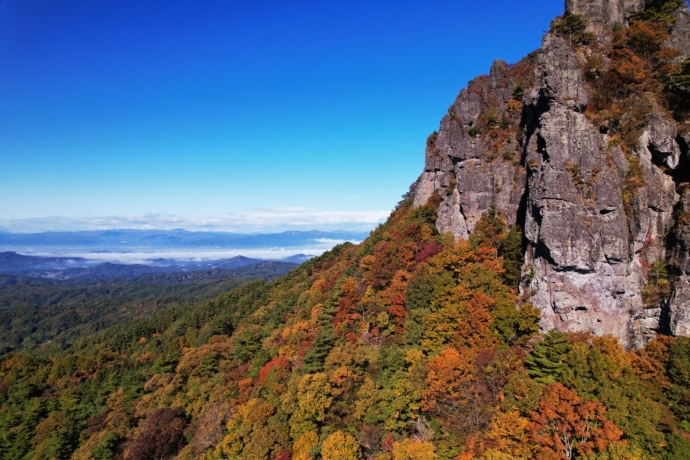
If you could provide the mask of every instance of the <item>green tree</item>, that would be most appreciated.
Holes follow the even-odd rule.
[[[552,330],[546,335],[542,341],[535,343],[533,351],[525,357],[525,366],[529,375],[537,382],[545,384],[550,384],[561,380],[563,376],[567,371],[568,364],[566,358],[572,347],[565,333],[556,330]]]
[[[508,285],[516,289],[519,287],[521,276],[521,271],[524,260],[523,245],[523,234],[521,228],[517,224],[509,227],[508,231],[504,238],[499,251],[499,255],[503,257],[503,265],[505,272],[503,276]]]
[[[645,305],[655,305],[668,298],[671,294],[671,289],[668,272],[665,261],[659,259],[654,262],[649,269],[648,274],[648,282],[643,289],[642,295]]]
[[[337,337],[333,323],[336,307],[335,301],[328,299],[325,306],[320,309],[318,316],[319,329],[315,339],[304,358],[304,365],[302,369],[302,373],[313,373],[322,371],[324,362],[326,357],[329,353]]]
[[[596,36],[591,32],[587,31],[587,22],[584,16],[575,14],[568,14],[561,18],[551,22],[551,32],[567,39],[574,45],[587,45],[596,39]]]
[[[645,8],[640,12],[634,13],[630,16],[632,21],[656,21],[668,24],[672,24],[676,21],[676,17],[674,13],[686,3],[685,0],[645,0]]]
[[[505,224],[501,218],[493,203],[482,216],[475,226],[469,239],[473,249],[476,249],[480,246],[484,246],[498,249],[505,235]]]

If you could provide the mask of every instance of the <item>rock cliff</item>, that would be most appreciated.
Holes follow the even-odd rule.
[[[603,0],[567,0],[565,16],[555,20],[540,49],[515,65],[496,60],[489,73],[470,82],[453,103],[437,130],[427,141],[425,168],[416,185],[415,205],[423,205],[435,191],[442,196],[436,227],[459,238],[468,238],[482,214],[493,204],[509,224],[518,224],[524,231],[525,263],[522,270],[521,294],[542,311],[541,328],[615,335],[627,348],[639,347],[659,333],[690,336],[690,158],[688,152],[690,130],[687,122],[688,88],[676,83],[690,51],[690,15],[685,1]]]

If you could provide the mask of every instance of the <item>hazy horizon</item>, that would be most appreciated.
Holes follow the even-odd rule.
[[[308,210],[286,209],[288,210],[264,210],[260,212],[241,214],[235,213],[189,216],[152,213],[141,215],[66,217],[60,216],[17,219],[0,219],[0,231],[16,233],[34,233],[54,231],[86,231],[130,229],[135,230],[170,230],[181,229],[189,231],[217,231],[235,233],[276,233],[286,231],[371,231],[379,224],[385,221],[391,211],[355,211],[351,212],[335,211],[316,212]]]
[[[325,244],[320,247],[316,246],[260,249],[255,248],[224,250],[175,250],[144,252],[86,252],[73,249],[64,249],[46,250],[42,248],[26,248],[10,251],[0,246],[0,252],[14,252],[21,255],[40,257],[80,258],[95,263],[139,264],[150,265],[159,260],[174,261],[178,262],[207,261],[225,260],[240,256],[253,259],[270,260],[281,260],[297,255],[318,256],[331,249],[336,244]],[[355,244],[360,242],[354,240]],[[344,240],[337,243],[344,243]]]
[[[337,245],[347,241],[357,244],[368,236],[368,232],[335,231],[331,232],[305,232],[301,231],[274,233],[254,233],[244,234],[213,231],[189,232],[181,229],[171,230],[145,230],[119,229],[119,230],[42,233],[0,233],[0,252],[14,252],[21,255],[44,257],[81,258],[100,263],[105,262],[129,264],[149,264],[160,259],[191,262],[196,261],[223,260],[241,256],[257,259],[280,260],[300,254],[317,256]]]

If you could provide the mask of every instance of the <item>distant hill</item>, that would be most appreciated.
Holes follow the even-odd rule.
[[[298,254],[282,259],[282,261],[287,262],[289,262],[299,264],[303,263],[313,258],[313,256],[302,254]]]
[[[0,275],[8,275],[25,276],[63,280],[77,280],[133,277],[149,274],[176,273],[217,270],[230,270],[251,265],[260,264],[267,261],[240,256],[219,260],[195,261],[184,261],[168,259],[154,259],[151,264],[138,264],[98,263],[88,259],[72,257],[49,257],[21,255],[14,252],[1,252],[0,257]],[[312,257],[304,254],[298,254],[276,262],[283,262],[291,266],[302,263]]]
[[[192,232],[184,230],[122,230],[31,233],[12,233],[0,232],[0,252],[0,270],[0,274],[27,276],[60,279],[82,279],[138,276],[143,274],[185,272],[197,270],[230,269],[257,263],[263,260],[283,261],[300,264],[334,245],[345,241],[358,242],[367,237],[367,233],[340,231],[291,231],[267,234],[239,234],[223,232]],[[255,258],[233,254],[248,252]]]
[[[184,311],[188,307],[213,298],[220,294],[251,280],[272,280],[284,275],[298,265],[292,263],[263,261],[242,258],[241,266],[184,272],[162,273],[143,273],[147,267],[111,264],[102,264],[64,280],[5,275],[0,274],[0,355],[12,350],[49,350],[58,351],[69,347],[75,340],[117,324],[146,317],[165,309]],[[5,253],[0,255],[0,261],[14,257]]]

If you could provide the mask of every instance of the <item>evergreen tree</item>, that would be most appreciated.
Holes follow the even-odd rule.
[[[505,270],[504,277],[508,285],[516,289],[518,288],[521,277],[521,270],[524,260],[523,245],[523,234],[521,228],[517,224],[509,227],[508,231],[501,245],[499,253],[503,258],[503,266]]]
[[[560,380],[565,371],[567,366],[565,360],[566,356],[570,351],[572,346],[569,342],[565,333],[556,330],[552,330],[545,336],[544,340],[536,343],[532,352],[525,357],[525,364],[528,374],[536,381],[545,384],[551,384]]]
[[[302,368],[302,373],[314,373],[322,371],[324,362],[326,357],[329,353],[337,336],[333,323],[333,318],[336,311],[335,301],[329,299],[319,312],[317,319],[320,326],[315,339],[304,358],[304,365]]]

